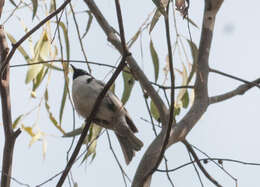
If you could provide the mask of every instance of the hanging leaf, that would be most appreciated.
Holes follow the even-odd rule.
[[[153,2],[157,7],[160,12],[164,15],[166,14],[165,9],[161,1],[162,0],[152,0]]]
[[[156,82],[157,82],[159,73],[159,60],[158,55],[154,47],[152,40],[150,40],[150,51],[154,67],[155,81]]]
[[[151,99],[150,106],[150,110],[153,118],[157,120],[158,121],[160,121],[160,116],[157,108]]]
[[[17,8],[18,7],[16,3],[12,0],[10,0],[11,4]]]
[[[59,121],[61,125],[62,123],[62,119],[64,110],[67,97],[68,92],[66,84],[64,84],[63,93],[61,105],[59,115]]]
[[[131,92],[135,82],[135,80],[131,73],[127,73],[130,72],[129,68],[127,67],[125,67],[123,73],[122,72],[123,76],[124,84],[124,89],[123,94],[121,100],[124,105],[128,100],[131,94]]]
[[[187,16],[185,16],[184,19],[185,19],[191,24],[198,29],[199,29],[199,28],[196,23]]]
[[[150,26],[149,33],[151,33],[155,26],[162,14],[161,13],[157,7],[156,11],[153,16]]]
[[[36,90],[39,86],[42,81],[47,74],[48,70],[49,69],[46,69],[43,65],[40,71],[37,75],[35,79],[33,79],[33,87],[32,92],[35,92]]]
[[[131,48],[134,43],[135,43],[139,36],[141,32],[141,30],[138,30],[135,34],[127,44],[128,48]]]
[[[177,106],[181,106],[185,108],[184,105],[183,101],[183,98],[186,93],[188,94],[187,92],[187,88],[184,88],[180,89],[180,90],[177,96],[176,102]],[[183,71],[179,71],[181,70],[176,69],[178,73],[179,72],[181,74],[182,78],[182,86],[186,86],[187,85],[188,75],[187,70],[184,64],[182,64],[183,66]],[[188,98],[185,98],[184,100],[185,102],[187,102],[187,100],[185,100],[186,99]],[[188,105],[188,103],[186,103],[185,104],[186,108],[187,107],[186,105]]]
[[[37,77],[38,73],[40,73],[42,69],[43,65],[41,64],[35,64],[37,65],[33,65],[29,66],[29,68],[27,72],[25,83],[27,84],[33,80],[33,79]]]
[[[29,63],[30,59],[29,55],[27,53],[21,45],[18,47],[18,50],[23,56],[28,63]],[[11,34],[7,33],[7,36],[11,43],[14,44],[17,42],[13,36]]]
[[[71,59],[70,58],[70,44],[69,40],[68,33],[66,26],[61,20],[59,23],[58,21],[58,25],[62,28],[64,36],[65,43],[66,47],[67,60]]]
[[[81,134],[83,129],[81,126],[80,128],[78,128],[69,132],[65,133],[64,134],[62,137],[67,137],[65,138],[69,137],[73,137],[77,136]]]
[[[22,125],[22,127],[21,125],[22,130],[26,131],[31,137],[35,136],[35,132],[34,134],[32,127]]]
[[[44,95],[45,103],[45,107],[49,115],[49,118],[50,120],[57,129],[63,134],[65,134],[65,132],[62,128],[58,123],[54,116],[50,110],[50,107],[48,103],[48,92],[47,88]]]
[[[51,43],[49,42],[51,42],[48,37],[47,32],[44,32],[41,45],[39,49],[39,56],[41,60],[48,60],[48,58],[50,55],[51,47]]]
[[[187,108],[189,104],[189,95],[187,89],[186,91],[182,97],[181,99],[183,107],[183,108]]]
[[[31,0],[32,2],[33,7],[33,11],[32,20],[33,20],[36,14],[38,7],[38,0]]]
[[[85,11],[88,13],[89,17],[86,29],[85,28],[85,32],[82,36],[81,39],[83,39],[87,34],[89,30],[93,20],[93,16],[91,12],[92,11]]]
[[[196,68],[198,60],[198,49],[195,43],[190,40],[187,39],[188,44],[189,44],[193,60],[192,70],[191,71],[187,81],[187,83],[188,85],[191,80],[196,70]]]
[[[92,124],[90,128],[90,132],[88,136],[87,148],[88,146],[87,152],[82,161],[83,163],[91,154],[92,156],[92,160],[91,160],[92,162],[96,155],[96,153],[97,139],[102,129],[103,128],[95,124]]]
[[[24,115],[22,114],[18,116],[15,120],[12,125],[12,128],[15,129],[18,125],[22,119]]]

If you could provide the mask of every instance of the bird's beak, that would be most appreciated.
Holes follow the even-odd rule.
[[[76,70],[76,67],[71,64],[70,65],[75,73]]]

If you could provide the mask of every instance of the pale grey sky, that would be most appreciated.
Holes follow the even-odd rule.
[[[231,158],[251,162],[260,162],[259,139],[260,126],[259,119],[259,90],[254,88],[242,96],[238,96],[228,101],[211,106],[187,137],[189,141],[200,148],[212,157]],[[217,17],[210,57],[210,67],[232,74],[247,80],[254,80],[260,76],[259,54],[259,35],[260,31],[259,20],[259,1],[245,1],[225,0]],[[41,141],[28,148],[30,138],[24,131],[19,137],[17,141],[14,154],[13,177],[32,186],[39,184],[63,169],[66,163],[66,154],[70,141],[59,137],[59,132],[53,128],[43,107],[40,113],[39,126],[43,131],[50,132],[47,137],[48,145],[46,159],[43,161]],[[76,163],[72,169],[74,178],[80,187],[124,186],[120,171],[109,148],[107,139],[105,134],[98,140],[97,155],[93,163],[87,165]],[[137,166],[141,158],[154,136],[149,124],[142,121],[140,117],[148,118],[140,88],[137,82],[130,100],[126,106],[138,127],[140,133],[138,135],[145,143],[142,151],[138,152],[131,164],[126,168],[119,145],[111,132],[113,146],[120,160],[129,176],[133,177]],[[89,60],[106,63],[114,65],[120,56],[107,41],[103,32],[94,19],[91,29],[84,43]],[[29,98],[31,85],[23,85],[27,68],[17,68],[11,70],[11,89],[13,120],[22,113],[27,112],[40,101]],[[121,1],[126,34],[126,38],[130,39],[144,21],[149,13],[155,8],[151,0],[143,1]],[[258,177],[260,168],[255,166],[249,166],[223,162],[224,166],[234,177],[238,178],[238,185],[242,187],[246,186],[255,187],[260,185]],[[143,67],[148,77],[153,80],[153,72],[152,63],[149,51],[149,36],[146,31],[142,38],[145,57],[141,58],[139,40],[133,47],[131,51],[141,67]],[[200,184],[192,165],[170,174],[176,187],[189,186],[196,187]],[[209,89],[210,95],[220,94],[233,89],[242,83],[218,75],[210,74]],[[63,86],[63,77],[62,73],[57,72],[49,88],[51,109],[55,116],[58,116],[60,102]],[[153,40],[160,59],[160,69],[164,67],[167,52],[163,22],[162,18],[152,34]],[[169,168],[174,168],[189,161],[188,153],[183,145],[178,143],[167,150],[166,155],[168,159]],[[96,1],[99,7],[113,26],[118,27],[114,7],[114,1]],[[223,186],[235,186],[234,181],[211,163],[205,167]],[[191,1],[190,17],[201,29],[202,13],[204,5],[203,1]],[[23,29],[15,17],[13,21],[5,25],[6,31],[12,33],[15,28],[18,32],[14,34],[18,39],[23,33]],[[152,182],[152,187],[163,186],[170,186],[165,174],[155,173]],[[64,114],[63,127],[69,131],[72,127],[72,110],[68,103]],[[71,41],[72,50],[71,59],[83,59],[77,39]],[[110,69],[93,66],[93,75],[99,79],[103,80]],[[184,36],[188,37],[186,22],[178,16],[179,29]],[[31,13],[27,14],[22,10],[18,13],[30,29]],[[192,27],[191,28],[194,43],[199,44],[200,30]],[[22,123],[31,126],[38,116],[34,113]],[[25,63],[18,51],[11,64],[18,64]],[[82,10],[88,9],[82,1],[77,0],[75,9]],[[117,80],[117,94],[121,97],[122,79]],[[2,141],[0,141],[0,155],[2,155],[3,141],[3,128],[0,127]],[[214,186],[201,174],[205,186],[209,187]],[[58,177],[44,186],[55,186]],[[82,120],[76,115],[76,125],[80,127]],[[81,19],[82,24],[86,24],[87,19]],[[13,182],[11,186],[16,187],[21,186]],[[83,64],[77,67],[87,68]],[[160,81],[164,80],[161,72]],[[164,163],[159,167],[164,169]],[[41,94],[42,88],[37,93]],[[176,35],[172,34],[173,40]],[[72,38],[76,36],[71,34]]]

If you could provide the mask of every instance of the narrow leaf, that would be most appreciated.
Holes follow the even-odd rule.
[[[185,19],[191,24],[198,29],[199,29],[199,28],[196,23],[187,16],[185,16],[184,19]]]
[[[15,120],[12,125],[12,128],[15,129],[21,120],[24,115],[22,114],[18,116]]]
[[[157,120],[158,121],[160,121],[160,116],[157,108],[151,99],[150,106],[150,110],[153,118]]]
[[[189,95],[187,89],[186,91],[182,97],[181,99],[183,107],[183,108],[187,108],[189,104]]]
[[[65,133],[64,134],[62,137],[67,137],[65,138],[69,137],[73,137],[77,136],[81,134],[83,129],[82,128],[81,126],[80,128],[78,128],[69,132]]]
[[[63,93],[61,104],[59,115],[59,119],[60,125],[62,123],[62,119],[64,110],[67,97],[68,92],[66,84],[64,84]]]
[[[135,80],[131,73],[127,73],[129,72],[130,72],[130,71],[128,67],[125,67],[124,70],[123,74],[122,72],[123,76],[124,84],[124,89],[123,94],[121,100],[124,105],[128,100],[131,94],[131,92],[135,82]]]
[[[58,21],[59,26],[61,27],[63,31],[64,37],[66,48],[67,60],[71,59],[70,58],[70,45],[69,40],[68,33],[67,29],[65,25],[61,20],[59,23]]]
[[[150,51],[154,67],[155,81],[156,82],[157,82],[159,73],[159,62],[158,55],[154,47],[152,40],[150,40]]]
[[[38,73],[40,73],[42,69],[43,65],[41,64],[35,64],[37,65],[33,65],[29,66],[29,68],[27,72],[25,83],[27,84],[33,80],[33,79],[37,77]]]
[[[150,27],[149,32],[150,33],[151,33],[155,26],[162,14],[161,13],[158,8],[157,9],[154,15],[153,16]]]
[[[20,45],[18,48],[19,51],[23,56],[28,63],[29,63],[30,57],[29,56],[22,46]],[[11,35],[12,34],[7,33],[7,36],[9,40],[10,40],[12,44],[15,44],[16,42],[15,38]]]
[[[187,83],[188,85],[191,80],[196,70],[196,68],[198,60],[198,49],[195,43],[190,40],[187,39],[188,44],[189,44],[193,60],[192,70],[191,71],[187,81]]]
[[[161,0],[152,0],[153,2],[157,7],[160,12],[164,15],[166,14],[165,9],[161,2]]]
[[[33,9],[33,13],[32,18],[33,20],[35,16],[38,8],[38,0],[30,0],[32,1]]]
[[[83,34],[81,38],[83,39],[87,34],[89,30],[93,20],[93,16],[90,11],[85,11],[88,13],[89,17],[86,29],[85,28],[85,33]]]

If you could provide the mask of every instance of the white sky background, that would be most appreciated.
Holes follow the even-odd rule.
[[[253,88],[243,96],[238,96],[228,101],[210,106],[207,111],[188,136],[189,141],[200,148],[212,157],[231,158],[251,162],[260,162],[259,139],[259,89]],[[260,76],[259,53],[259,1],[238,1],[226,0],[223,5],[217,17],[210,57],[210,66],[221,71],[232,74],[247,80],[254,80]],[[13,169],[13,177],[24,183],[34,186],[44,181],[63,169],[66,163],[66,154],[70,141],[60,138],[60,133],[52,126],[43,106],[38,124],[40,129],[49,133],[47,138],[48,144],[46,159],[43,161],[41,142],[36,143],[28,149],[30,138],[24,131],[19,137],[15,147]],[[80,187],[85,186],[97,187],[102,186],[124,186],[122,176],[109,148],[105,133],[98,141],[97,156],[92,164],[80,165],[80,161],[72,168],[74,179]],[[113,145],[117,155],[130,177],[133,177],[138,164],[144,152],[154,137],[150,125],[142,121],[140,117],[149,118],[147,114],[139,85],[136,83],[131,97],[126,106],[138,127],[140,133],[138,135],[145,143],[142,151],[137,153],[130,165],[126,168],[119,145],[111,132]],[[114,65],[120,55],[108,43],[104,34],[94,19],[91,29],[84,41],[87,55],[89,60]],[[13,120],[19,115],[28,111],[36,105],[39,101],[30,98],[31,85],[24,85],[25,75],[27,68],[11,69],[11,92]],[[126,35],[127,40],[131,38],[155,6],[151,0],[141,1],[121,1]],[[259,175],[260,168],[255,166],[248,166],[224,162],[224,166],[238,181],[239,186],[260,186]],[[143,37],[144,56],[141,60],[139,40],[133,47],[131,52],[150,79],[154,81],[152,63],[149,51],[149,36],[145,30]],[[49,89],[51,110],[57,117],[58,115],[63,86],[63,73],[56,72]],[[175,186],[201,186],[192,165],[170,174]],[[235,88],[242,83],[218,75],[210,74],[209,89],[210,95],[220,94]],[[153,40],[160,59],[160,65],[161,71],[165,64],[165,57],[167,53],[163,20],[161,18],[152,35]],[[183,145],[179,143],[169,148],[166,153],[168,160],[169,168],[174,168],[189,161],[188,153]],[[99,7],[113,26],[117,27],[116,13],[114,7],[114,1],[96,1]],[[234,181],[212,164],[207,164],[206,167],[212,176],[224,186],[235,186]],[[204,1],[191,1],[190,17],[201,28]],[[12,33],[17,39],[23,35],[23,28],[14,17],[5,27],[6,31]],[[71,40],[71,59],[83,59],[76,36],[72,30],[70,37],[75,39]],[[72,127],[72,110],[68,103],[64,114],[63,127],[69,131]],[[152,186],[170,186],[165,174],[155,173],[152,182]],[[93,75],[99,79],[103,80],[110,69],[93,66]],[[17,16],[21,17],[30,29],[31,12],[21,10]],[[178,15],[179,30],[184,36],[188,37],[186,22]],[[199,44],[200,30],[190,26],[194,43]],[[76,10],[84,10],[88,9],[85,4],[78,0],[73,2]],[[10,62],[14,64],[26,63],[17,51],[15,58]],[[22,122],[26,125],[32,125],[36,119],[36,113]],[[117,80],[116,91],[120,97],[122,93],[122,78]],[[1,128],[0,155],[2,155],[4,135],[2,126]],[[88,22],[83,15],[78,15],[79,22],[84,25]],[[214,186],[201,174],[205,187]],[[55,179],[44,186],[55,186],[59,177]],[[77,115],[76,125],[81,126],[82,120]],[[43,88],[36,92],[40,98]],[[159,82],[163,80],[163,72],[161,74]],[[21,186],[13,182],[12,187]],[[5,9],[10,8],[7,1]],[[85,64],[76,66],[86,68]],[[23,46],[28,49],[28,45],[26,42]],[[176,34],[171,33],[173,40]],[[164,163],[159,167],[164,169]],[[34,25],[39,21],[35,20]]]

